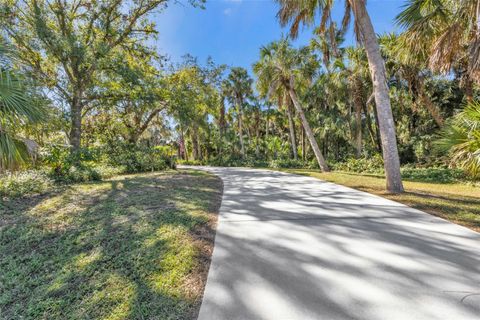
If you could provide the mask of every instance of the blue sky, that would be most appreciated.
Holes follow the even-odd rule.
[[[212,57],[216,63],[222,63],[234,66],[242,66],[250,69],[252,64],[258,57],[259,47],[281,37],[282,33],[286,34],[287,30],[281,28],[275,16],[278,9],[277,5],[271,0],[207,0],[206,9],[193,8],[184,0],[179,4],[172,4],[164,11],[153,16],[159,33],[156,45],[160,53],[168,55],[172,61],[179,61],[181,56],[188,53],[199,58],[199,62],[204,62],[208,56]],[[406,0],[368,0],[368,7],[376,32],[380,33],[399,30],[394,26],[393,19],[400,11]],[[307,44],[311,36],[311,30],[304,29],[294,44],[299,45]],[[340,4],[334,9],[334,18],[341,19],[343,1],[336,1]],[[354,43],[355,39],[350,31],[346,38],[347,43]]]

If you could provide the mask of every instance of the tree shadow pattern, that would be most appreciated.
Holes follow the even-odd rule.
[[[103,182],[74,185],[53,194],[26,199],[4,205],[0,218],[0,319],[189,319],[196,318],[208,270],[215,233],[216,216],[221,199],[222,181],[212,175],[190,171],[125,176]]]

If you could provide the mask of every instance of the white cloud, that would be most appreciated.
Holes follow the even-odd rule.
[[[232,11],[232,8],[227,8],[223,10],[224,15],[231,15]]]

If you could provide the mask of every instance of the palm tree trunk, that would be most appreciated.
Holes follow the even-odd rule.
[[[355,139],[356,157],[359,158],[361,157],[362,149],[362,120],[361,116],[362,110],[362,106],[364,105],[362,97],[362,89],[360,81],[357,77],[354,81],[353,100],[355,112]]]
[[[241,150],[241,155],[243,160],[245,157],[245,152],[243,136],[243,121],[242,117],[243,112],[242,103],[241,99],[237,98],[238,116],[238,127]]]
[[[293,88],[293,79],[291,79],[290,84],[288,90],[292,101],[299,115],[306,134],[312,148],[316,157],[321,170],[324,172],[328,172],[329,168],[320,150],[317,142],[315,138],[312,130],[306,118],[302,108],[298,99],[296,93]]]
[[[306,159],[306,152],[305,135],[305,131],[302,125],[301,130],[301,137],[302,153],[302,160],[305,161]]]
[[[376,147],[377,143],[377,142],[375,138],[376,137],[372,125],[371,117],[369,113],[368,107],[368,103],[366,103],[362,105],[363,111],[365,115],[366,123],[367,128],[372,142]]]
[[[434,120],[439,127],[443,127],[444,121],[444,120],[439,110],[433,103],[430,98],[429,98],[425,92],[421,92],[420,94],[420,98],[423,103],[423,104],[427,109]]]
[[[370,97],[367,102],[367,106],[371,104],[373,105],[372,106],[373,112],[375,120],[375,133],[377,149],[381,154],[383,152],[382,147],[380,135],[379,126],[379,121],[378,114],[377,110],[376,105],[372,104],[373,102],[374,98],[375,100],[375,95],[373,91]]]
[[[221,99],[219,114],[220,112],[219,123],[219,135],[220,135],[218,151],[220,155],[222,154],[223,150],[223,146],[225,131],[225,98],[223,95]]]
[[[298,158],[296,141],[295,134],[295,130],[291,106],[290,101],[286,101],[286,107],[289,125],[289,132],[291,143],[292,151],[294,160],[297,160]],[[289,99],[284,99],[287,100]]]
[[[400,170],[400,163],[397,146],[395,127],[390,103],[389,90],[387,84],[386,74],[384,61],[381,55],[375,32],[366,8],[365,0],[349,0],[352,7],[361,40],[365,47],[374,89],[376,106],[379,117],[379,125],[382,143],[383,154],[386,179],[386,187],[389,192],[396,193],[400,193],[404,191]]]

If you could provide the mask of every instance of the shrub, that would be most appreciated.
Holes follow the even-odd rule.
[[[43,193],[49,191],[53,186],[53,182],[46,173],[36,170],[28,170],[30,171],[14,172],[15,173],[10,172],[0,175],[0,195],[7,197],[18,197],[28,195]]]
[[[187,165],[199,166],[200,165],[205,165],[206,163],[205,161],[197,160],[178,160],[178,164]]]
[[[341,171],[345,171],[359,173],[373,173],[377,174],[379,173],[383,173],[383,160],[381,155],[375,155],[370,158],[357,158],[359,159],[353,158],[347,160],[347,161],[334,164],[333,167],[336,170]]]
[[[72,183],[76,182],[97,181],[102,179],[102,178],[99,172],[97,172],[93,166],[82,164],[72,165],[74,164],[70,164],[52,168],[49,174],[52,178],[59,182]]]
[[[108,146],[106,150],[107,163],[116,167],[123,167],[127,173],[154,171],[170,169],[175,169],[176,165],[175,157],[171,156],[165,148],[154,147],[154,148],[143,145],[139,145],[124,143],[116,143]]]
[[[112,177],[126,172],[126,169],[123,167],[115,167],[104,164],[94,165],[93,170],[95,171],[100,175],[101,179],[108,179]]]
[[[51,146],[42,150],[42,162],[49,167],[49,173],[50,177],[57,181],[66,183],[92,181],[107,179],[115,175],[120,174],[126,171],[125,167],[119,166],[113,166],[109,165],[102,160],[102,150],[98,148],[82,148],[77,153],[71,154],[69,148],[64,146]]]
[[[304,168],[308,165],[303,161],[301,160],[287,159],[278,159],[274,160],[269,161],[269,167],[272,168]]]
[[[421,168],[407,167],[403,167],[401,170],[402,178],[414,181],[425,182],[446,183],[450,183],[458,181],[466,180],[466,175],[464,171],[459,169],[439,168]]]

